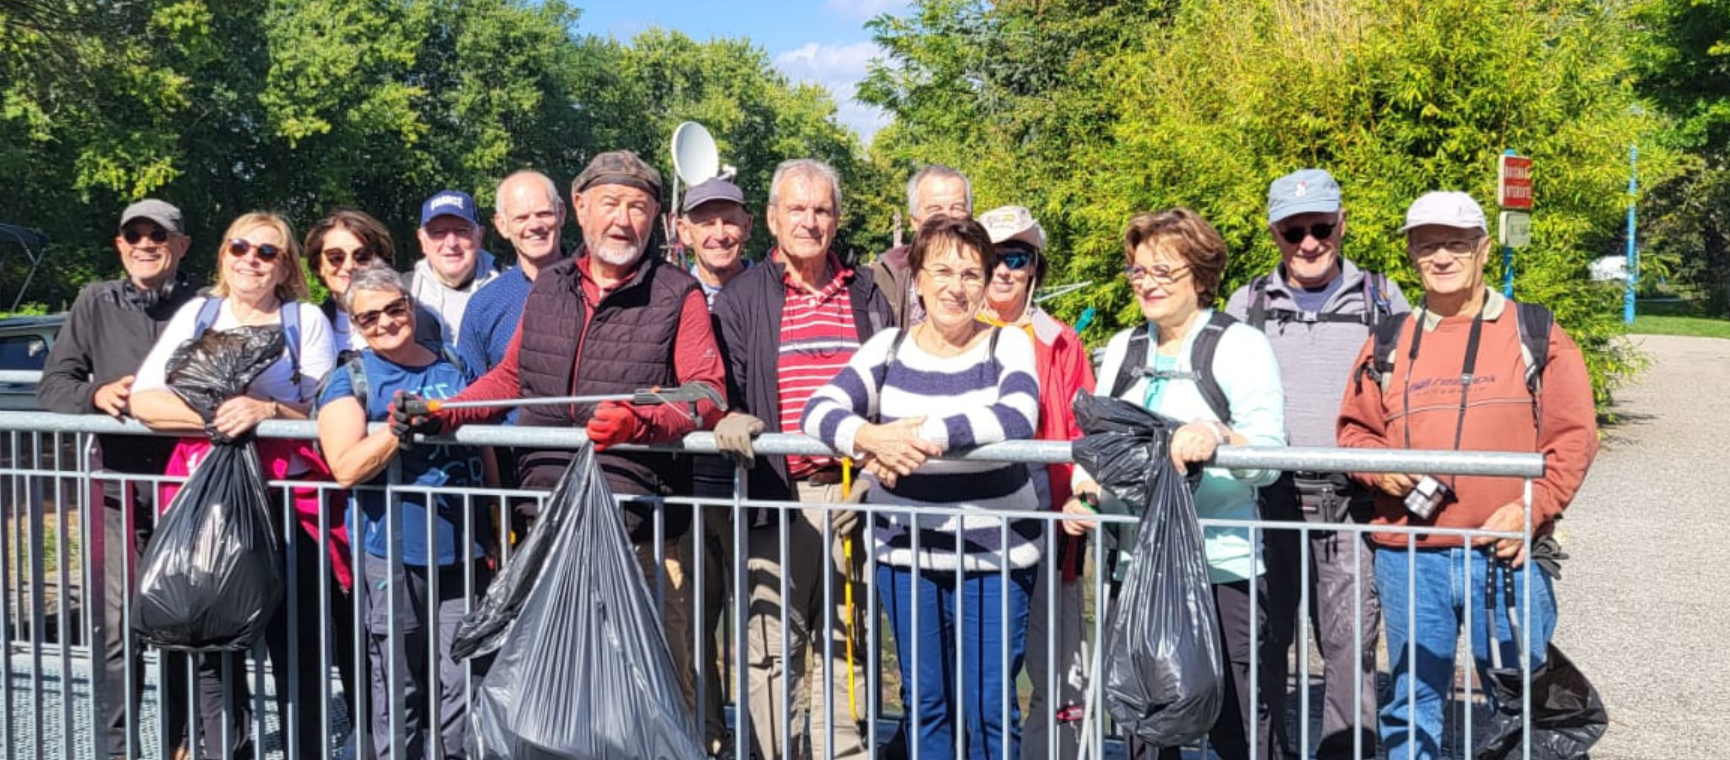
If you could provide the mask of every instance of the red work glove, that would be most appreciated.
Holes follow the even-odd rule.
[[[641,422],[630,403],[607,401],[600,404],[587,424],[586,431],[596,450],[602,450],[610,446],[631,442],[642,426]]]

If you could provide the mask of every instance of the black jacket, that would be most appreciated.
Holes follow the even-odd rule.
[[[785,264],[768,261],[737,276],[714,299],[712,307],[717,342],[727,369],[729,408],[763,419],[767,432],[781,432],[778,356],[782,315],[785,299]],[[865,268],[856,268],[848,287],[859,343],[863,343],[880,330],[893,327],[895,318],[886,297]],[[750,496],[754,499],[786,500],[796,498],[787,474],[785,456],[763,456],[750,473]]]
[[[197,290],[182,277],[155,298],[133,287],[127,279],[93,283],[83,288],[69,311],[45,363],[37,397],[48,411],[66,414],[99,414],[92,400],[98,387],[135,373],[176,311],[197,295]],[[105,467],[116,471],[145,474],[162,474],[174,444],[173,437],[99,435]]]

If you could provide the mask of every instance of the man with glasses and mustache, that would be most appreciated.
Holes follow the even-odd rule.
[[[125,277],[84,286],[67,315],[44,367],[37,396],[47,410],[64,414],[106,414],[119,419],[130,415],[129,399],[135,373],[174,313],[198,292],[177,269],[190,244],[181,210],[162,200],[146,199],[129,205],[123,212],[115,242]],[[137,748],[136,727],[125,725],[127,704],[137,717],[144,685],[143,648],[134,641],[131,660],[124,653],[128,632],[121,616],[132,591],[127,577],[128,561],[135,567],[155,523],[154,487],[123,488],[119,482],[93,484],[101,495],[104,544],[103,615],[98,623],[104,656],[98,693],[106,757],[126,757],[129,734]],[[101,435],[94,444],[93,466],[123,473],[154,476],[165,472],[175,441],[165,437]],[[168,700],[170,731],[185,732],[184,700]],[[133,534],[126,534],[125,509],[132,509]],[[176,744],[183,734],[169,738]]]
[[[430,197],[423,203],[417,236],[423,256],[410,274],[410,289],[416,301],[428,309],[438,318],[440,338],[443,342],[460,347],[459,329],[470,300],[479,288],[498,276],[496,261],[492,254],[480,248],[487,228],[479,221],[477,204],[469,194],[455,190],[443,190]]]
[[[1293,446],[1333,446],[1338,405],[1358,350],[1374,327],[1391,314],[1410,310],[1398,287],[1384,276],[1366,273],[1340,254],[1346,219],[1339,186],[1325,170],[1304,169],[1276,179],[1268,190],[1268,228],[1280,253],[1280,264],[1231,295],[1225,311],[1267,334],[1281,368],[1288,441]],[[1322,658],[1325,684],[1319,760],[1375,757],[1375,655],[1381,620],[1369,551],[1353,549],[1362,534],[1321,530],[1308,533],[1313,627]],[[1261,644],[1260,687],[1274,717],[1274,755],[1308,756],[1288,735],[1286,718],[1290,650],[1297,634],[1303,535],[1296,529],[1275,529],[1264,532],[1269,636]],[[1263,519],[1274,521],[1359,522],[1369,519],[1369,494],[1340,473],[1286,472],[1272,485],[1260,489]]]
[[[598,154],[571,184],[572,208],[585,242],[576,255],[539,271],[524,302],[522,318],[501,362],[452,400],[477,401],[576,395],[630,394],[638,389],[704,383],[721,393],[726,381],[706,302],[696,278],[648,252],[651,230],[660,212],[661,174],[628,150]],[[614,494],[682,497],[691,493],[690,458],[663,453],[603,451],[614,445],[668,442],[715,423],[722,411],[710,401],[699,402],[694,410],[683,404],[638,406],[621,400],[595,404],[531,405],[520,410],[519,426],[583,427],[599,454],[598,461]],[[679,546],[689,524],[689,509],[634,502],[625,506],[625,522],[650,589],[665,588],[661,609],[666,638],[689,703],[694,708],[686,579]],[[573,456],[565,449],[520,451],[518,470],[522,488],[552,489]],[[423,430],[496,420],[506,411],[498,406],[443,410],[432,416],[397,420]],[[666,561],[657,568],[657,551]]]
[[[1534,479],[1394,473],[1353,474],[1354,481],[1374,492],[1373,524],[1522,533],[1527,528],[1526,497],[1531,499],[1532,558],[1520,538],[1376,532],[1369,535],[1385,620],[1392,684],[1381,714],[1380,739],[1387,757],[1433,760],[1442,757],[1444,704],[1457,688],[1454,664],[1462,619],[1468,619],[1480,684],[1493,661],[1487,622],[1495,624],[1499,659],[1517,669],[1522,661],[1539,668],[1558,619],[1549,568],[1529,568],[1526,561],[1554,562],[1554,527],[1576,494],[1599,447],[1592,387],[1580,348],[1541,306],[1514,302],[1486,285],[1484,269],[1493,244],[1482,208],[1465,192],[1431,192],[1415,200],[1405,216],[1406,249],[1425,290],[1419,310],[1362,344],[1338,412],[1337,441],[1344,448],[1538,452],[1544,456],[1544,476]],[[1512,598],[1486,610],[1486,584],[1493,578],[1512,582]],[[1529,649],[1521,652],[1501,604],[1513,604]]]

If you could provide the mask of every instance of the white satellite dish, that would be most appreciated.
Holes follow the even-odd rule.
[[[672,161],[677,178],[687,186],[692,186],[717,176],[720,169],[717,146],[709,131],[699,123],[687,121],[680,124],[674,131],[671,142]]]

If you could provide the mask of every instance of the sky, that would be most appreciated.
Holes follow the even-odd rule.
[[[880,53],[863,24],[881,13],[904,13],[909,6],[905,0],[639,0],[574,1],[583,12],[577,28],[583,32],[626,40],[642,31],[655,27],[677,30],[699,41],[718,37],[748,38],[767,52],[776,67],[793,81],[822,84],[830,90],[838,103],[838,120],[858,132],[866,142],[888,119],[878,110],[852,101],[855,84],[863,77],[869,60]]]

